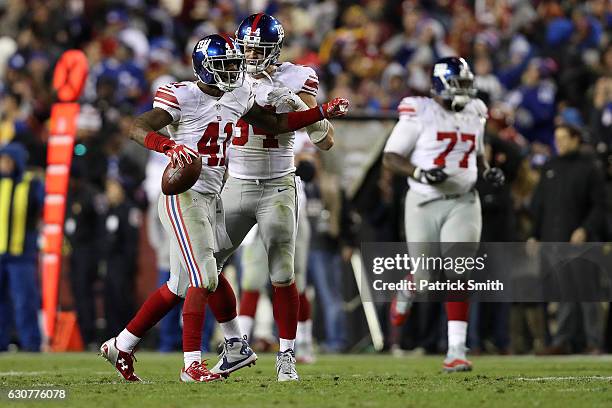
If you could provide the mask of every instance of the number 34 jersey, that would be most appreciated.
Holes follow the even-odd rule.
[[[462,194],[472,189],[477,179],[477,169],[476,156],[484,153],[484,129],[488,109],[480,99],[472,99],[461,112],[452,112],[444,108],[432,98],[418,97],[409,97],[403,99],[399,106],[399,120],[388,139],[384,149],[385,153],[395,153],[410,159],[411,164],[425,170],[442,167],[449,177],[446,181],[436,185],[421,183],[409,177],[408,182],[412,190],[424,196],[435,197],[447,194]]]
[[[271,179],[281,177],[295,171],[293,147],[295,136],[294,132],[276,135],[270,134],[241,120],[230,149],[230,159],[228,165],[228,169],[230,176],[240,179]],[[266,106],[268,93],[274,89],[284,87],[288,88],[296,94],[303,92],[316,96],[318,85],[318,79],[313,69],[308,67],[285,62],[277,66],[269,78],[265,76],[260,79],[249,77],[245,81],[251,81],[256,103],[262,106]],[[290,106],[282,104],[275,109],[279,113],[285,113],[293,110]]]
[[[160,87],[155,94],[153,107],[163,109],[171,115],[173,122],[167,126],[168,133],[176,143],[185,145],[199,152],[202,156],[202,170],[199,179],[192,189],[201,193],[220,193],[225,171],[227,148],[239,120],[254,105],[254,95],[249,84],[246,80],[243,86],[232,91],[224,93],[221,97],[215,97],[202,92],[195,81],[185,81],[165,85]]]

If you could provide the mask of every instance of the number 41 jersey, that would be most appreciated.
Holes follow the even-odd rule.
[[[461,112],[453,112],[444,108],[432,98],[418,97],[409,97],[403,99],[399,106],[399,120],[388,139],[384,151],[401,155],[410,159],[411,164],[425,170],[443,167],[449,178],[440,184],[432,185],[421,183],[409,177],[408,182],[412,190],[424,196],[433,197],[449,194],[462,194],[472,189],[477,179],[477,169],[476,156],[484,153],[484,129],[488,109],[480,99],[472,99]]]
[[[173,121],[167,128],[172,140],[179,144],[183,144],[199,152],[202,156],[202,169],[199,179],[192,189],[201,193],[220,193],[222,185],[225,169],[227,148],[239,119],[253,106],[254,98],[250,85],[246,80],[243,86],[232,91],[224,93],[221,97],[214,97],[203,92],[198,86],[196,82],[189,81],[166,84],[160,87],[155,94],[153,107],[163,109],[172,116]]]
[[[270,134],[241,120],[239,124],[239,128],[232,142],[228,167],[229,174],[233,177],[240,179],[271,179],[281,177],[295,171],[293,147],[295,136],[294,132],[276,135]],[[244,81],[251,81],[253,91],[256,96],[256,102],[261,106],[266,106],[267,97],[269,92],[276,88],[287,87],[296,94],[303,92],[315,96],[318,89],[318,79],[313,69],[308,67],[286,62],[276,66],[276,70],[268,77],[264,76],[260,80],[249,77]],[[277,113],[285,113],[294,110],[289,106],[284,104],[276,108]]]

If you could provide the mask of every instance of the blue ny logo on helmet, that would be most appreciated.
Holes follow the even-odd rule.
[[[282,26],[277,19],[269,15],[262,13],[258,13],[250,16],[244,19],[239,26],[236,32],[236,41],[244,54],[248,49],[252,48],[258,53],[257,58],[246,59],[246,72],[253,74],[264,72],[271,65],[277,62],[281,50],[284,37],[284,31]]]
[[[244,80],[244,55],[233,39],[226,35],[218,34],[212,34],[201,39],[194,48],[192,55],[192,60],[194,72],[197,78],[204,83],[210,85],[214,86],[225,92],[229,92],[241,86]]]
[[[462,109],[470,100],[476,96],[477,91],[473,86],[474,76],[468,64],[463,58],[455,57],[447,57],[439,60],[435,63],[432,71],[431,82],[432,83],[431,92],[432,96],[438,96],[445,100],[450,102],[453,109]]]

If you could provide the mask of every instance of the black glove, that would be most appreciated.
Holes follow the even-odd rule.
[[[505,177],[503,171],[499,168],[495,167],[491,167],[486,169],[483,173],[483,179],[494,187],[500,187],[504,185],[505,181]]]
[[[438,184],[444,182],[448,178],[448,174],[445,173],[442,168],[435,168],[427,170],[422,169],[417,167],[413,174],[413,178],[418,181],[422,183],[434,185],[434,184]]]

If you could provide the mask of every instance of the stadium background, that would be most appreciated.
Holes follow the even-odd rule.
[[[233,33],[240,19],[260,9],[276,16],[285,28],[286,38],[281,59],[314,67],[320,78],[319,100],[340,96],[348,98],[354,108],[350,119],[335,122],[337,146],[322,158],[326,173],[343,187],[348,198],[346,229],[334,247],[339,258],[344,249],[364,241],[396,241],[402,239],[401,207],[406,184],[380,168],[380,152],[396,116],[394,111],[403,96],[428,94],[430,66],[437,57],[457,54],[466,57],[477,75],[476,84],[491,111],[487,132],[494,153],[490,158],[507,172],[509,186],[501,192],[481,191],[485,204],[483,241],[521,241],[531,236],[530,199],[539,177],[538,169],[555,153],[551,142],[555,124],[569,123],[584,129],[585,149],[606,173],[606,189],[610,190],[612,133],[612,48],[610,44],[612,5],[604,0],[585,1],[379,1],[146,1],[0,1],[1,146],[12,141],[23,143],[29,154],[28,167],[44,174],[52,92],[49,85],[55,63],[65,49],[81,48],[88,58],[90,73],[82,99],[71,184],[79,184],[79,196],[73,199],[92,211],[79,219],[78,236],[66,239],[60,297],[61,310],[74,310],[76,298],[91,289],[95,300],[94,330],[85,343],[93,345],[115,333],[158,282],[153,250],[147,240],[146,150],[125,138],[133,116],[150,108],[154,89],[166,82],[193,78],[190,57],[193,46],[200,37],[216,32]],[[599,344],[587,344],[584,327],[566,349],[550,349],[555,328],[555,305],[499,305],[475,307],[472,316],[482,322],[469,334],[472,350],[506,353],[539,352],[596,352],[612,350],[612,322],[605,305],[600,305]],[[388,348],[395,342],[408,349],[418,347],[433,353],[444,349],[443,309],[435,305],[418,305],[415,315],[399,334],[386,325],[387,305],[377,307]],[[347,323],[345,349],[363,350],[370,341],[349,263],[340,271]],[[108,240],[109,203],[119,199],[131,227],[121,241]],[[74,277],[67,266],[95,261],[89,276]],[[325,305],[315,306],[316,338],[325,341],[321,313]],[[114,285],[131,289],[126,297],[108,290]],[[609,241],[611,228],[602,228],[599,240]],[[109,274],[109,265],[116,265],[123,273]],[[156,347],[154,335],[148,337],[148,347]],[[611,225],[609,203],[606,211],[607,225]],[[20,342],[16,332],[11,331],[11,341]],[[117,303],[125,309],[108,310]],[[11,308],[1,310],[11,319]],[[86,244],[82,251],[73,251],[80,244]]]

